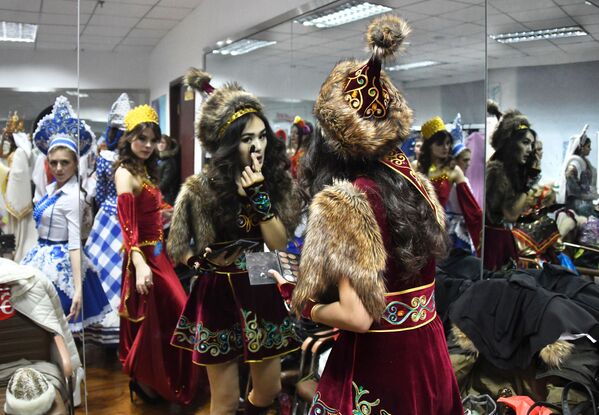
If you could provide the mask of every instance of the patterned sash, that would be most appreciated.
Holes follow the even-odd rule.
[[[431,199],[426,189],[418,177],[418,176],[412,167],[408,158],[400,149],[395,149],[390,152],[380,161],[385,165],[406,179],[417,189],[430,205],[436,216],[438,214],[436,205]]]
[[[434,292],[435,288],[434,280],[432,283],[425,285],[398,292],[390,293],[385,294],[387,305],[380,321],[374,324],[368,332],[374,333],[381,332],[394,332],[412,330],[417,329],[428,324],[436,318],[436,312]]]

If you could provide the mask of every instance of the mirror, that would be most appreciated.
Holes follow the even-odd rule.
[[[0,69],[0,126],[2,134],[0,146],[0,270],[0,293],[2,304],[0,308],[0,365],[12,364],[12,370],[31,366],[39,372],[17,372],[12,376],[36,378],[41,373],[54,380],[43,389],[57,397],[54,403],[56,410],[64,414],[73,403],[67,397],[71,387],[76,388],[74,405],[81,405],[80,385],[83,377],[82,312],[68,322],[64,317],[76,311],[81,286],[77,279],[78,257],[73,253],[80,248],[79,231],[79,193],[75,152],[78,120],[77,109],[77,1],[41,1],[4,1],[1,6],[0,47],[2,62]],[[66,132],[64,147],[54,147],[58,142],[56,132]],[[49,150],[56,159],[48,161],[40,149]],[[52,367],[37,363],[31,364],[33,360],[52,362]],[[51,112],[57,103],[56,109],[62,111],[60,117]],[[7,409],[19,413],[23,409],[12,407]],[[4,403],[5,393],[4,387],[1,394]],[[65,100],[56,101],[61,95]]]
[[[447,212],[452,246],[476,254],[481,241],[484,174],[484,114],[481,109],[484,102],[485,51],[484,1],[461,3],[432,1],[412,2],[398,0],[379,3],[406,19],[413,31],[406,41],[404,53],[386,66],[387,73],[403,93],[414,112],[413,134],[402,148],[415,161],[414,147],[420,148],[422,141],[419,137],[421,126],[436,116],[440,117],[441,123],[438,128],[446,131],[448,149],[445,155],[431,162],[430,157],[431,141],[425,139],[426,163],[420,169],[432,179],[442,203]],[[216,83],[235,80],[260,98],[275,129],[282,129],[288,138],[298,130],[292,123],[297,115],[313,125],[312,107],[321,85],[331,69],[340,59],[354,57],[367,60],[364,35],[369,18],[331,28],[321,28],[303,24],[314,12],[307,11],[290,19],[245,37],[244,42],[248,39],[264,42],[265,46],[245,54],[235,54],[235,50],[227,50],[227,45],[215,45],[206,51],[206,70],[214,76]],[[299,155],[295,142],[287,141],[294,173],[294,162]],[[342,2],[331,2],[317,10],[322,14],[339,6]],[[467,173],[456,177],[455,160],[469,160],[460,167]],[[455,129],[455,137],[448,134]],[[458,182],[469,183],[458,187]],[[235,41],[229,48],[241,43]]]
[[[524,267],[539,267],[542,261],[570,266],[572,262],[586,273],[595,276],[599,262],[595,252],[590,249],[598,243],[590,228],[597,218],[597,201],[596,184],[598,113],[595,103],[598,91],[596,75],[599,67],[596,36],[599,25],[599,8],[591,2],[561,0],[557,3],[539,0],[518,3],[489,0],[488,5],[488,47],[488,97],[496,102],[504,117],[496,130],[497,118],[490,114],[487,153],[491,160],[487,163],[486,247],[485,264],[488,269],[498,269],[514,260]],[[508,110],[519,110],[526,119]],[[558,210],[564,203],[566,210]]]

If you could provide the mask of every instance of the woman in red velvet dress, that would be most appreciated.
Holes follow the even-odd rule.
[[[162,199],[158,185],[156,148],[161,136],[157,115],[151,107],[144,105],[129,111],[125,119],[126,132],[119,143],[119,158],[115,166],[115,180],[117,192],[117,210],[124,241],[123,275],[120,307],[119,312],[121,316],[119,355],[125,372],[131,377],[130,390],[146,401],[153,402],[160,397],[168,401],[188,404],[196,397],[201,380],[200,369],[191,363],[191,355],[186,351],[170,346],[170,339],[186,300],[186,294],[165,252],[163,238]]]
[[[455,186],[458,200],[470,237],[475,248],[479,252],[482,227],[482,211],[475,198],[468,184],[464,173],[460,167],[452,162],[450,151],[452,147],[452,136],[446,129],[444,122],[440,117],[435,117],[425,122],[421,127],[421,132],[423,143],[418,161],[418,171],[426,175],[434,186],[438,199],[442,206],[446,209],[453,187]]]
[[[427,179],[413,171],[407,157],[396,148],[409,134],[412,112],[399,92],[381,69],[382,59],[394,53],[409,31],[407,25],[396,16],[384,16],[373,21],[369,27],[367,37],[374,54],[367,63],[351,60],[338,63],[322,86],[313,111],[319,123],[312,143],[307,150],[300,177],[312,198],[298,282],[293,294],[292,308],[315,321],[341,329],[313,398],[310,414],[453,415],[463,414],[460,396],[449,357],[442,324],[436,313],[434,298],[435,259],[446,251],[443,211]]]

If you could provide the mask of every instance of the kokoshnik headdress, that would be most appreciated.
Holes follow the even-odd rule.
[[[382,69],[384,60],[393,56],[399,49],[403,41],[411,31],[407,23],[397,16],[387,14],[372,21],[366,33],[367,44],[372,51],[372,56],[366,63],[354,59],[342,61],[335,66],[322,86],[314,108],[314,114],[320,123],[324,133],[324,139],[337,155],[346,159],[359,158],[380,158],[408,137],[412,120],[412,111],[400,93]]]
[[[63,96],[57,97],[51,113],[45,116],[40,120],[34,133],[33,138],[35,144],[41,152],[47,155],[52,148],[59,146],[63,146],[68,148],[80,156],[85,155],[90,149],[95,136],[91,129],[84,121],[79,119],[73,110],[67,98]]]
[[[112,105],[108,117],[108,124],[105,135],[106,145],[109,150],[114,150],[117,146],[119,140],[123,133],[126,129],[125,124],[125,117],[132,107],[133,103],[130,99],[127,93],[122,93]],[[113,128],[119,129],[118,130],[111,140],[109,138],[109,130]]]
[[[145,104],[136,107],[128,111],[124,119],[124,125],[127,132],[131,131],[137,126],[142,123],[153,123],[159,126],[159,120],[158,116],[156,112],[150,105]]]
[[[201,116],[196,125],[196,133],[200,142],[209,152],[213,152],[218,148],[220,141],[228,127],[236,120],[249,113],[262,113],[263,109],[262,105],[256,97],[243,89],[240,85],[234,82],[226,84],[218,89],[210,85],[211,75],[195,68],[190,68],[184,78],[184,83],[200,92],[206,98],[201,107]]]

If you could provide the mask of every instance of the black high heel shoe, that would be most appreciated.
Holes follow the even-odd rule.
[[[157,396],[155,397],[149,396],[141,387],[136,381],[130,380],[129,384],[130,398],[131,402],[134,402],[133,395],[134,393],[143,401],[148,404],[154,405],[160,402],[161,398]]]

